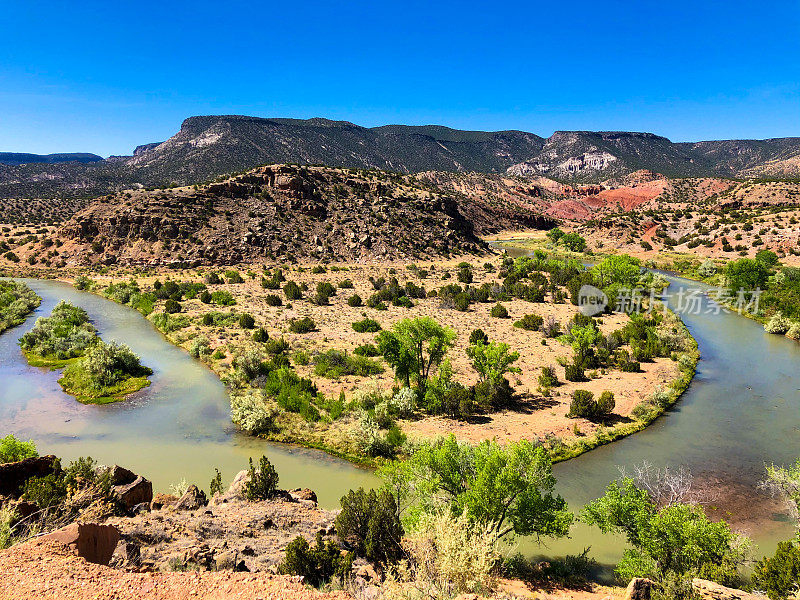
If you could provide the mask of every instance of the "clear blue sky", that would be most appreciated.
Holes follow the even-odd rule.
[[[542,2],[361,2],[246,2],[230,1],[48,2],[4,0],[0,18],[0,151],[56,152],[85,151],[101,154],[129,154],[137,144],[163,140],[176,132],[185,116],[204,114],[343,118],[367,126],[391,123],[436,124],[480,130],[519,129],[547,136],[557,129],[627,130],[652,131],[678,141],[722,138],[800,136],[800,1],[748,2],[578,0]]]

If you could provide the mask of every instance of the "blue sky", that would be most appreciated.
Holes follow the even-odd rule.
[[[129,154],[135,145],[165,139],[176,132],[185,117],[201,114],[239,114],[300,117],[324,116],[370,126],[390,123],[439,124],[472,130],[522,129],[546,136],[558,129],[627,130],[651,131],[681,142],[704,139],[800,136],[800,2],[606,1],[536,2],[344,2],[111,2],[47,2],[1,0],[0,21],[0,151],[54,152],[85,151],[101,154]]]

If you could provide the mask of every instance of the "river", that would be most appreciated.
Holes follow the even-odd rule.
[[[216,375],[169,342],[135,310],[59,282],[29,279],[27,283],[42,297],[42,304],[24,324],[0,335],[0,431],[36,441],[39,450],[71,459],[88,454],[105,463],[118,463],[148,476],[162,492],[182,478],[206,488],[216,466],[226,481],[247,465],[248,458],[267,454],[280,474],[282,487],[312,487],[325,507],[337,507],[339,497],[352,487],[376,485],[374,474],[317,451],[272,444],[239,434],[230,422],[228,398]],[[708,507],[730,520],[758,543],[760,553],[772,552],[778,540],[787,539],[794,533],[784,511],[755,487],[764,476],[764,463],[792,463],[800,454],[800,394],[799,388],[800,344],[781,336],[766,335],[760,324],[735,314],[718,313],[704,297],[699,311],[680,315],[699,344],[701,356],[695,379],[679,402],[646,430],[554,467],[559,489],[573,509],[602,494],[607,483],[619,475],[619,466],[628,469],[646,460],[657,466],[687,466],[712,496]],[[59,389],[58,373],[28,366],[17,344],[17,339],[62,298],[86,309],[103,338],[128,344],[154,371],[151,385],[124,402],[106,405],[82,405]],[[591,555],[606,566],[617,562],[622,550],[621,540],[577,524],[569,538],[539,546],[523,539],[519,549],[530,554],[559,555],[592,546]],[[704,285],[671,276],[667,297],[673,299],[680,289],[703,289]]]

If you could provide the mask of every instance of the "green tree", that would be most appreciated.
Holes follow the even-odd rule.
[[[381,332],[377,339],[380,352],[395,371],[396,376],[408,386],[412,377],[420,395],[424,395],[431,370],[441,364],[449,348],[453,345],[456,335],[452,329],[444,327],[429,317],[405,318],[395,324],[390,331]]]
[[[519,352],[509,352],[509,344],[492,341],[487,344],[479,340],[466,349],[466,353],[479,376],[481,382],[488,381],[499,385],[507,372],[520,373],[520,369],[512,365],[519,359]]]
[[[564,235],[564,231],[557,227],[555,227],[548,231],[546,235],[552,242],[557,244]]]
[[[741,290],[750,291],[765,287],[769,273],[768,267],[764,263],[751,259],[744,258],[727,263],[725,271],[728,287],[731,293],[736,294]]]
[[[618,256],[610,256],[597,263],[591,270],[595,280],[600,287],[604,287],[615,283],[630,287],[635,286],[640,276],[640,261],[627,255],[620,255]]]
[[[484,440],[476,446],[458,443],[454,435],[421,445],[407,461],[396,461],[383,466],[379,472],[400,503],[406,523],[411,527],[418,523],[422,515],[446,509],[454,516],[466,513],[471,521],[485,525],[500,537],[510,534],[561,537],[567,534],[573,520],[564,500],[554,493],[555,480],[548,451],[525,440],[501,446],[495,441]]]
[[[560,243],[573,252],[583,252],[586,248],[586,240],[577,233],[571,232],[563,235],[560,240]]]
[[[597,526],[605,533],[623,533],[631,547],[625,551],[616,571],[622,580],[627,580],[633,577],[649,577],[660,580],[673,576],[686,578],[697,575],[730,584],[735,579],[737,566],[744,560],[744,547],[725,521],[714,523],[707,518],[699,506],[677,502],[659,507],[647,491],[638,487],[630,477],[610,483],[604,496],[589,503],[584,510],[583,519],[586,523]]]

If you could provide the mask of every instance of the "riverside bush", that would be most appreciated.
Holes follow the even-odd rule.
[[[331,349],[314,357],[315,371],[315,375],[331,378],[337,378],[346,375],[352,375],[363,377],[379,374],[383,372],[383,368],[377,363],[364,356],[354,355],[348,354],[347,352]]]
[[[60,381],[65,388],[73,391],[80,395],[96,397],[112,393],[116,385],[130,378],[145,377],[152,374],[152,370],[140,364],[139,358],[126,346],[115,342],[107,343],[99,340],[95,345],[89,348],[81,360],[67,366]]]
[[[81,356],[85,353],[88,348],[97,343],[98,339],[96,330],[89,322],[88,314],[82,309],[62,300],[53,308],[50,317],[38,318],[32,329],[20,338],[19,343],[24,351],[33,353],[45,358],[53,358],[59,360],[65,360]]]
[[[764,328],[767,333],[774,334],[786,334],[789,330],[792,324],[781,313],[777,313],[765,324]]]
[[[268,433],[274,429],[274,412],[269,410],[262,399],[254,394],[248,394],[244,395],[231,395],[231,416],[232,422],[239,426],[242,430],[251,435],[256,435]]]
[[[0,332],[11,327],[21,324],[29,313],[40,304],[40,300],[36,294],[26,285],[19,282],[0,280]]]
[[[771,557],[765,557],[759,560],[753,572],[753,585],[758,589],[765,591],[771,600],[783,600],[788,598],[795,592],[800,581],[800,548],[792,542],[779,542],[775,554]]]

